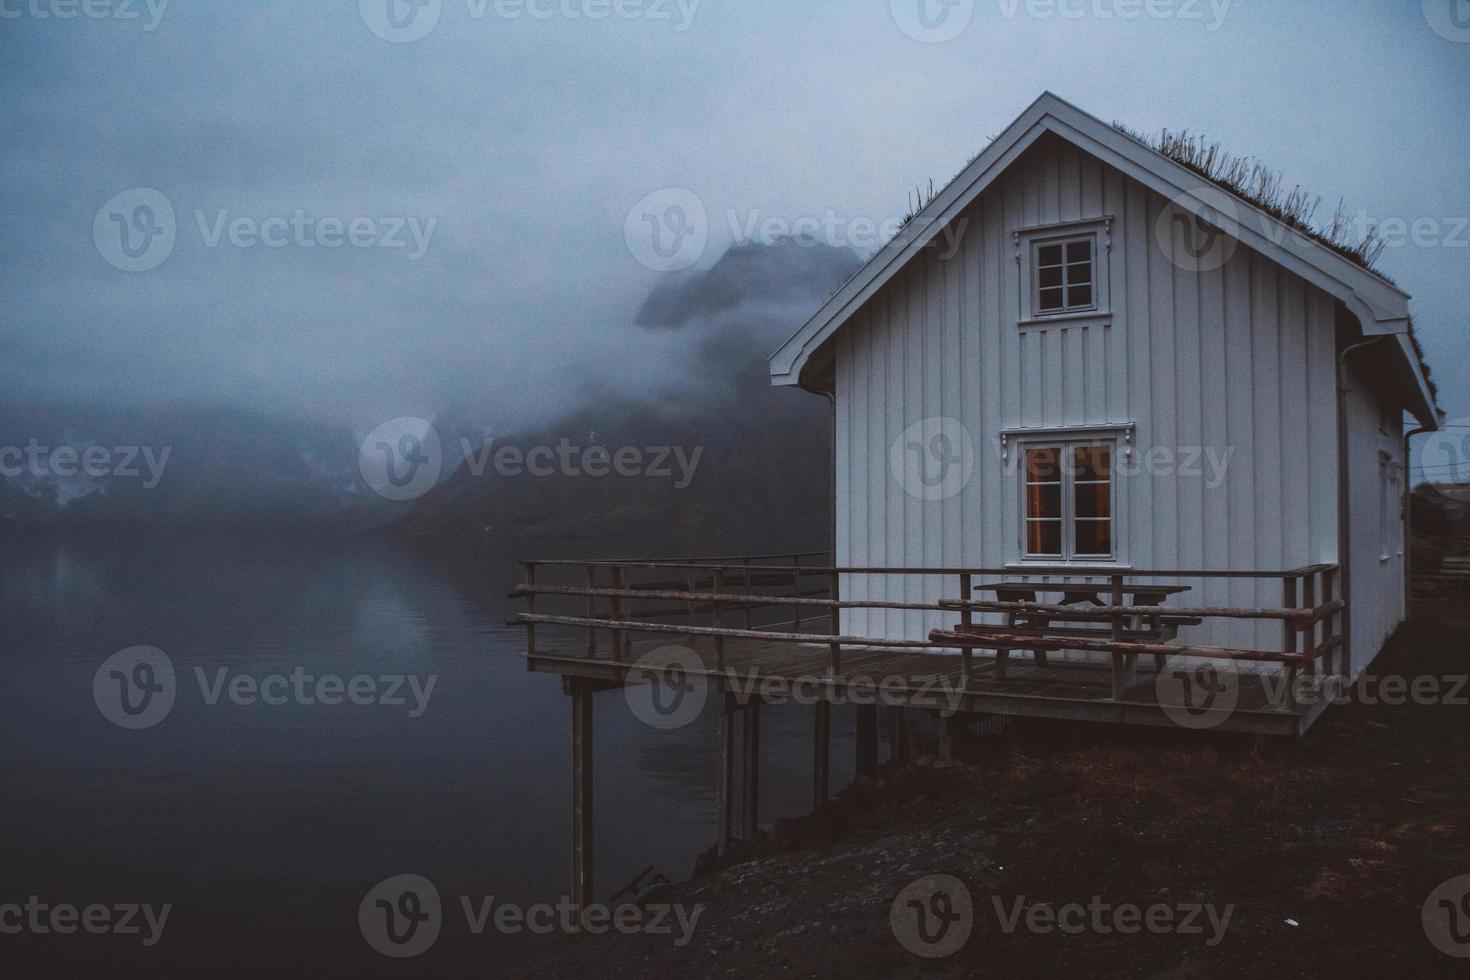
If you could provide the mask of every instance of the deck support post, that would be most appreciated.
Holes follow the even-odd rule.
[[[815,702],[814,709],[813,792],[813,810],[820,809],[828,800],[830,764],[830,732],[831,702],[824,699]]]
[[[748,841],[754,840],[759,828],[760,715],[761,699],[754,697],[742,709],[743,723],[742,727],[743,745],[742,759],[743,771],[742,818],[742,837]]]
[[[572,898],[574,906],[581,908],[594,901],[593,798],[593,725],[592,696],[595,688],[581,679],[567,678],[566,691],[571,696],[572,712],[572,852],[573,875]]]
[[[909,737],[906,712],[902,707],[894,706],[889,709],[890,713],[890,758],[905,760],[909,757]]]
[[[940,715],[940,731],[939,754],[942,759],[956,759],[957,742],[960,732],[966,727],[959,712],[948,716]]]
[[[735,726],[736,704],[734,695],[727,691],[721,690],[721,705],[719,755],[719,768],[717,788],[717,841],[719,852],[723,854],[728,852],[733,838],[733,821],[736,786],[736,769]]]
[[[594,656],[597,648],[596,633],[596,628],[587,628],[587,638],[586,653],[588,657]],[[591,590],[596,587],[595,566],[589,563],[585,569],[587,589]],[[596,619],[596,596],[587,596],[587,618]]]
[[[856,775],[861,776],[874,776],[877,770],[877,743],[878,739],[877,708],[876,704],[860,704],[855,706],[855,714]]]

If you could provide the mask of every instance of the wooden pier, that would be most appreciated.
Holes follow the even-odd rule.
[[[833,706],[856,706],[856,772],[870,775],[878,764],[878,706],[892,710],[892,753],[905,753],[904,715],[918,711],[941,717],[941,751],[949,751],[960,727],[990,715],[1296,737],[1324,710],[1325,698],[1300,704],[1291,696],[1299,675],[1332,674],[1344,603],[1334,595],[1337,576],[1333,565],[1273,571],[1097,571],[1036,568],[1018,582],[1016,569],[957,568],[881,569],[832,567],[818,554],[645,561],[526,562],[524,583],[512,594],[528,604],[515,621],[527,627],[527,669],[560,676],[572,707],[573,901],[594,902],[592,776],[594,752],[591,699],[595,692],[640,684],[694,685],[721,714],[716,839],[722,850],[759,832],[761,704],[787,702],[810,704],[813,712],[813,807],[820,807],[830,793],[830,731]],[[1180,581],[1211,577],[1276,579],[1282,583],[1282,606],[1251,609],[1170,604],[1190,589]],[[953,596],[931,603],[844,599],[837,585],[843,575],[937,575],[954,581]],[[841,634],[840,611],[859,607],[946,613],[959,621],[920,637],[866,637]],[[1280,620],[1282,650],[1250,650],[1176,643],[1178,628],[1214,619]],[[1096,660],[1047,658],[1048,651],[1087,651]],[[1038,601],[1043,593],[1062,593],[1060,601]],[[1068,575],[1067,583],[1039,578]]]

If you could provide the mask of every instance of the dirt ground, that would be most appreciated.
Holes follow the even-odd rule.
[[[751,859],[650,896],[647,901],[705,905],[691,939],[680,948],[669,935],[580,936],[547,948],[520,968],[525,977],[1078,977],[1122,978],[1470,976],[1470,961],[1443,954],[1426,936],[1420,913],[1437,885],[1470,871],[1470,686],[1455,704],[1364,703],[1331,707],[1303,740],[1259,747],[1253,739],[1167,730],[1134,732],[1056,724],[1017,726],[974,747],[975,758],[957,765],[923,757],[853,784],[824,811],[801,821],[781,821]],[[1447,694],[1470,669],[1470,602],[1424,602],[1372,667],[1373,675],[1440,676]],[[968,938],[947,957],[922,958],[903,946],[890,913],[906,885],[932,874],[954,875],[969,894],[973,910]],[[1173,925],[1123,934],[1111,912],[1121,906],[1167,910]],[[1046,929],[1045,905],[1058,912],[1073,902],[1088,909],[1065,920],[1072,930]],[[1184,930],[1192,905],[1231,915],[1221,933],[1201,911]]]

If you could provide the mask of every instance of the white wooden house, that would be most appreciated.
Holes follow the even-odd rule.
[[[1361,673],[1406,614],[1404,535],[1405,413],[1433,429],[1439,413],[1410,331],[1409,296],[1389,280],[1146,144],[1050,94],[1042,95],[920,212],[769,359],[772,381],[832,397],[835,408],[835,564],[844,567],[1063,567],[1081,577],[1133,569],[1263,570],[1338,562],[1346,607],[1342,624],[1352,674]],[[843,633],[874,637],[917,637],[955,622],[952,612],[843,609]],[[844,574],[842,598],[934,602],[954,586],[929,576]],[[1281,604],[1280,581],[1200,578],[1189,603],[1247,608]],[[1181,641],[1270,645],[1280,639],[1279,623],[1238,620],[1186,628]]]

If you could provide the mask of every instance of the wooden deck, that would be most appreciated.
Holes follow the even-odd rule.
[[[828,644],[734,637],[723,638],[723,664],[711,637],[675,634],[631,637],[631,648],[618,660],[607,643],[589,655],[581,630],[543,632],[534,655],[527,656],[527,669],[612,686],[643,682],[646,670],[667,671],[677,662],[688,674],[702,676],[712,688],[741,692],[769,677],[791,684],[802,681],[801,692],[837,703],[875,703],[935,711],[1007,715],[1174,728],[1182,730],[1207,729],[1255,734],[1294,736],[1302,734],[1322,711],[1322,699],[1310,708],[1283,709],[1272,704],[1269,665],[1241,665],[1242,669],[1220,672],[1233,697],[1225,696],[1214,706],[1187,711],[1178,682],[1161,685],[1151,663],[1141,663],[1121,699],[1113,699],[1110,663],[1050,659],[1048,666],[1038,667],[1028,654],[1012,654],[1005,679],[994,677],[994,659],[977,653],[967,686],[961,678],[961,655],[914,650],[843,647],[841,675],[831,675]],[[693,651],[698,661],[676,654],[681,650]]]

